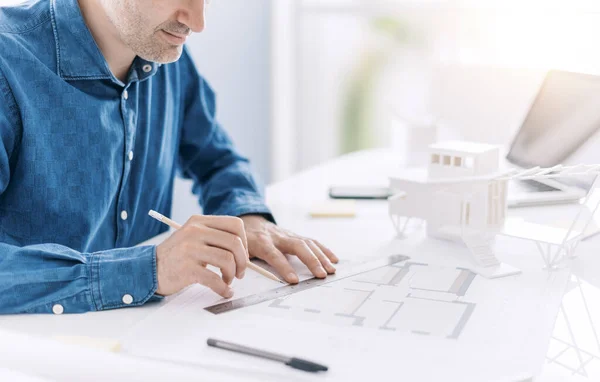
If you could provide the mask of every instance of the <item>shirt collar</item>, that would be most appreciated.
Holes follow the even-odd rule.
[[[51,0],[51,13],[56,46],[58,74],[65,79],[106,79],[113,77],[106,61],[86,25],[80,10],[77,0]]]
[[[69,80],[102,79],[112,79],[117,81],[112,74],[104,57],[87,26],[83,17],[77,0],[50,0],[53,29],[56,45],[58,74],[64,79]],[[156,73],[158,65],[136,57],[131,69],[129,79],[131,81],[141,81]]]

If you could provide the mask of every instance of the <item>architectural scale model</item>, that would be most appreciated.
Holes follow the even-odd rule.
[[[462,242],[468,247],[482,275],[492,278],[519,273],[516,269],[499,262],[493,251],[492,245],[497,234],[534,241],[548,269],[556,268],[562,260],[573,255],[588,226],[593,220],[600,205],[600,165],[555,166],[551,168],[534,168],[522,170],[500,170],[500,150],[498,146],[476,143],[454,141],[430,145],[430,159],[428,167],[409,169],[390,179],[390,187],[395,193],[389,200],[389,215],[398,233],[402,235],[413,217],[427,221],[427,236]],[[588,194],[580,203],[579,211],[568,229],[564,229],[533,223],[506,221],[508,182],[516,180],[536,180],[560,177],[594,177],[594,182]]]

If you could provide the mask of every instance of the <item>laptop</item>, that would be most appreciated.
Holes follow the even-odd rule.
[[[575,152],[600,129],[600,77],[586,74],[557,71],[549,71],[525,119],[513,140],[506,159],[510,168],[550,167],[560,164],[576,164],[569,162]],[[557,178],[545,180],[510,181],[508,197],[508,207],[514,207],[577,202],[588,193],[593,179],[574,178],[570,179]]]

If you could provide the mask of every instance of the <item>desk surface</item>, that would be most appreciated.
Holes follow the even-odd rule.
[[[348,155],[301,173],[267,188],[267,199],[281,225],[297,232],[323,241],[341,257],[346,254],[354,256],[359,253],[368,253],[396,235],[387,215],[386,202],[376,201],[366,201],[357,203],[357,217],[353,219],[310,219],[308,212],[313,204],[327,199],[328,187],[334,185],[386,185],[388,177],[399,168],[400,158],[387,150],[373,150]],[[600,246],[600,235],[583,241],[573,262],[573,271],[570,284],[564,296],[553,335],[550,341],[543,373],[536,381],[548,382],[600,380],[600,259],[595,252]],[[142,307],[78,315],[62,315],[8,316],[0,317],[0,327],[42,336],[79,335],[102,338],[119,338],[125,336],[133,326],[161,306],[156,304]],[[556,222],[574,212],[574,206],[554,206],[509,210],[509,216],[520,217],[533,222]]]

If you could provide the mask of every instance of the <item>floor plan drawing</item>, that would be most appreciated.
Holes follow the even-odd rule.
[[[287,317],[336,325],[371,328],[384,331],[401,332],[408,332],[419,335],[443,337],[450,339],[458,339],[477,306],[475,302],[466,301],[464,297],[476,276],[472,271],[461,268],[448,268],[408,261],[403,261],[311,289],[266,302],[249,308],[253,311],[283,318]]]
[[[263,277],[236,282],[237,298],[225,301],[209,289],[200,285],[193,286],[165,302],[162,307],[144,320],[123,341],[126,351],[137,356],[151,356],[169,360],[179,360],[212,367],[237,365],[241,368],[251,367],[261,377],[273,372],[272,362],[262,364],[233,353],[229,356],[203,345],[209,337],[250,346],[258,344],[265,349],[324,360],[346,380],[366,380],[372,377],[372,369],[392,374],[397,371],[399,360],[411,360],[402,364],[402,371],[410,381],[444,380],[444,376],[454,370],[469,370],[473,377],[464,381],[487,381],[489,376],[524,375],[527,379],[537,371],[528,366],[543,364],[549,340],[570,274],[570,269],[548,271],[539,269],[536,258],[532,256],[530,266],[522,274],[498,279],[489,279],[468,270],[468,261],[457,262],[421,248],[407,256],[379,256],[338,264],[337,276],[319,282],[311,278],[295,286],[279,286]],[[369,364],[368,370],[359,376],[348,365],[348,360],[353,358]],[[158,355],[151,345],[158,342],[164,343]],[[216,313],[208,309],[225,303],[222,310]],[[391,247],[388,252],[399,254],[399,250]],[[252,288],[256,280],[265,283]],[[274,380],[287,379],[278,375]],[[161,331],[151,330],[161,326]]]

